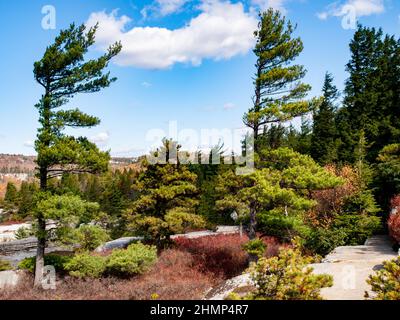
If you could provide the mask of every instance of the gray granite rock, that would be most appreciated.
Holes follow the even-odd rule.
[[[23,274],[23,272],[19,271],[2,271],[4,272],[0,272],[0,290],[3,289],[16,286],[21,278]]]
[[[0,243],[0,255],[10,255],[23,251],[28,251],[33,249],[36,248],[37,244],[37,239],[34,237],[24,239],[7,242]]]
[[[95,252],[102,252],[111,250],[116,249],[120,249],[127,248],[130,244],[143,240],[143,238],[141,237],[123,237],[125,238],[120,238],[106,243],[102,245],[95,249]]]

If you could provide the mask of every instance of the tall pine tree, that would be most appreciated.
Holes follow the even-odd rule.
[[[337,128],[340,139],[339,154],[339,159],[343,162],[353,163],[357,161],[355,148],[363,132],[368,147],[366,161],[375,162],[380,150],[387,144],[397,142],[400,136],[400,114],[399,107],[400,103],[399,86],[400,79],[399,68],[399,61],[400,43],[392,36],[383,36],[382,29],[369,28],[359,25],[350,44],[351,59],[347,66],[347,70],[350,75],[346,83],[344,105],[337,115]]]
[[[66,173],[100,172],[107,170],[109,159],[109,154],[98,149],[96,145],[90,142],[84,137],[75,138],[67,135],[63,132],[66,127],[79,128],[89,128],[97,125],[101,122],[98,118],[85,114],[78,109],[72,110],[61,110],[59,109],[78,93],[86,93],[97,92],[107,87],[116,79],[110,78],[110,74],[102,72],[108,65],[109,61],[121,51],[121,43],[116,43],[108,48],[108,52],[97,59],[84,61],[89,48],[95,43],[96,26],[87,30],[85,25],[77,26],[73,24],[67,29],[61,31],[52,45],[48,46],[41,60],[34,63],[34,72],[35,80],[44,88],[44,93],[36,107],[39,112],[39,121],[40,125],[35,146],[38,155],[37,160],[41,192],[47,192],[49,179],[60,176]],[[35,274],[35,286],[40,286],[43,278],[44,256],[46,241],[46,218],[41,212],[37,210],[38,241]]]
[[[336,160],[337,156],[336,148],[336,132],[335,117],[336,109],[335,102],[339,96],[339,92],[333,83],[333,76],[326,72],[323,88],[323,100],[320,106],[319,110],[315,111],[313,117],[313,131],[311,139],[311,155],[316,161],[322,165],[325,165],[331,163]]]
[[[310,102],[305,99],[311,87],[301,81],[307,72],[302,65],[291,64],[300,54],[303,50],[303,44],[300,38],[294,38],[293,34],[295,27],[283,17],[279,11],[270,9],[260,14],[260,20],[257,31],[255,32],[256,44],[254,51],[257,58],[255,80],[254,79],[255,91],[252,108],[245,114],[244,119],[245,125],[252,129],[255,142],[255,151],[260,152],[259,137],[264,127],[273,123],[285,122],[310,111]]]

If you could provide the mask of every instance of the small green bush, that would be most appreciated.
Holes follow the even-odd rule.
[[[311,258],[303,257],[299,249],[281,249],[279,256],[270,258],[262,258],[255,264],[250,267],[250,274],[252,279],[255,284],[256,289],[243,299],[256,300],[321,300],[320,290],[325,287],[329,287],[333,285],[333,280],[331,276],[325,274],[319,275],[313,274],[313,268],[306,266],[311,262]],[[239,298],[236,296],[231,296],[230,299]]]
[[[76,231],[75,229],[74,235],[75,243],[79,244],[81,249],[84,251],[91,251],[95,249],[104,243],[110,240],[110,236],[108,235],[107,231],[102,228],[98,226],[88,225],[81,225]]]
[[[136,243],[131,245],[126,249],[115,249],[108,257],[92,255],[89,252],[78,254],[65,265],[65,269],[70,272],[68,273],[72,276],[80,278],[98,278],[104,275],[123,277],[127,277],[145,272],[157,261],[157,249],[153,246],[148,246],[141,243]]]
[[[342,228],[334,229],[317,228],[312,230],[306,238],[304,242],[304,248],[309,250],[317,254],[324,256],[328,254],[336,248],[336,247],[346,245],[346,240],[347,234],[346,230]]]
[[[0,260],[0,271],[6,271],[11,270],[13,269],[9,262],[8,261]]]
[[[49,265],[54,266],[55,270],[59,272],[63,272],[67,269],[65,269],[65,265],[71,260],[71,257],[54,254],[49,254],[45,256],[45,265]],[[32,257],[30,258],[26,258],[20,262],[18,266],[20,268],[18,269],[26,270],[32,273],[34,272],[36,263],[36,257]]]
[[[342,229],[346,232],[345,243],[347,245],[360,245],[364,244],[367,239],[382,228],[381,221],[379,217],[365,214],[345,214],[339,216],[332,227],[332,228],[337,229]]]
[[[254,239],[244,244],[242,247],[248,254],[252,256],[256,256],[259,258],[263,257],[265,253],[267,247],[264,242],[260,239]]]
[[[80,278],[98,278],[104,273],[106,266],[106,257],[91,255],[88,253],[83,253],[77,255],[70,260],[65,266],[65,269],[70,272],[68,273],[72,276]]]
[[[107,260],[106,269],[106,273],[110,275],[116,276],[120,276],[125,277],[144,273],[156,262],[157,258],[157,250],[155,246],[148,246],[141,243],[136,243],[129,246],[126,250],[122,249],[118,249],[113,251]]]
[[[379,270],[373,275],[372,274],[366,282],[371,285],[372,291],[377,294],[374,300],[400,300],[400,257],[393,260],[384,262],[384,266],[383,269]],[[370,298],[367,292],[366,294],[366,298]]]

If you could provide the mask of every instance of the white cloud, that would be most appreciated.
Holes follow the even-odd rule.
[[[141,83],[142,86],[146,88],[149,88],[153,85],[150,83],[145,81]]]
[[[191,1],[189,0],[156,0],[151,4],[149,5],[144,7],[141,11],[142,17],[146,18],[151,14],[162,17],[179,12],[187,2]]]
[[[109,133],[107,132],[101,132],[89,138],[90,141],[100,146],[104,146],[107,145],[108,141],[110,137]]]
[[[287,11],[284,5],[287,0],[252,0],[251,3],[253,5],[257,7],[262,10],[267,10],[268,8],[272,8],[281,11],[282,13],[286,13]]]
[[[339,17],[344,16],[351,11],[357,16],[355,17],[369,16],[375,14],[382,14],[385,10],[384,0],[348,0],[344,2],[335,2],[329,5],[324,12],[317,13],[318,18],[322,20],[326,20],[330,16],[335,16]]]
[[[31,140],[28,140],[24,142],[23,145],[28,148],[33,148],[35,146],[35,142]]]
[[[153,69],[163,69],[171,67],[177,63],[183,63],[195,65],[200,65],[203,59],[228,59],[240,54],[245,54],[254,46],[254,38],[253,33],[257,26],[257,18],[252,14],[245,11],[242,3],[235,3],[206,0],[199,7],[200,11],[199,15],[191,19],[188,24],[180,28],[172,30],[166,28],[152,27],[135,27],[126,31],[126,25],[132,20],[126,16],[118,16],[115,10],[109,14],[102,12],[92,13],[87,22],[87,26],[92,26],[99,21],[99,29],[96,35],[97,44],[101,50],[105,50],[109,44],[121,39],[123,47],[122,51],[115,61],[120,66],[132,66]]]
[[[226,103],[223,108],[225,110],[230,110],[235,108],[235,105],[233,103],[229,102],[230,103]]]
[[[328,12],[320,12],[322,13],[317,13],[317,17],[321,20],[327,20],[329,16]]]

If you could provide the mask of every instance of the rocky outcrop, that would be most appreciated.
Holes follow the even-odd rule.
[[[368,239],[364,246],[350,246],[338,247],[323,260],[322,263],[310,265],[314,268],[314,273],[319,274],[329,274],[333,276],[334,282],[332,287],[322,289],[321,293],[324,298],[328,300],[363,300],[366,290],[372,297],[373,295],[370,291],[370,287],[366,281],[370,275],[381,268],[384,261],[393,260],[398,254],[392,250],[390,239],[386,236],[375,236]]]
[[[329,288],[325,288],[321,290],[322,297],[327,300],[363,300],[366,290],[371,297],[370,287],[366,281],[373,272],[383,267],[383,261],[391,260],[397,257],[397,252],[392,250],[391,243],[387,236],[374,236],[367,240],[365,245],[357,246],[345,246],[337,248],[323,259],[321,263],[309,265],[314,269],[314,274],[328,274],[332,276],[334,280],[333,286]],[[229,280],[216,288],[209,291],[206,295],[206,300],[224,300],[231,292],[242,293],[250,292],[252,289],[251,279],[247,273],[238,277]]]
[[[224,300],[229,294],[233,292],[246,291],[250,291],[253,285],[249,274],[244,274],[237,277],[228,280],[223,283],[215,288],[212,289],[206,293],[205,300]]]
[[[28,251],[36,248],[37,244],[37,239],[34,237],[24,239],[0,243],[0,255],[10,255],[23,251]]]
[[[16,286],[20,280],[24,273],[25,272],[19,271],[2,271],[4,272],[0,272],[0,290],[3,289]]]

